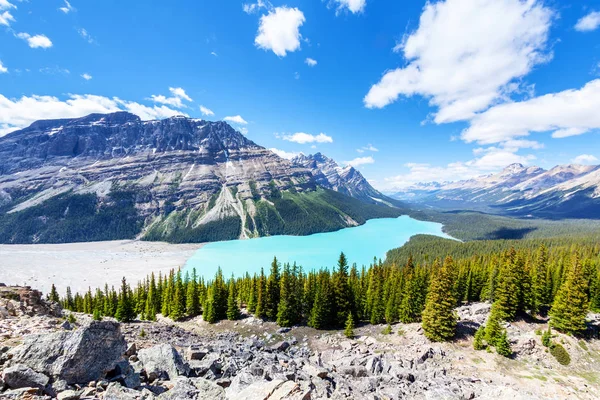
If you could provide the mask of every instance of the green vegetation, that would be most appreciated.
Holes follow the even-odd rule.
[[[352,315],[352,313],[348,313],[348,315],[347,320],[345,326],[344,335],[348,338],[354,338],[355,334],[354,331],[355,326],[354,319]]]
[[[561,365],[569,365],[571,361],[570,355],[569,354],[564,347],[560,344],[553,344],[550,348],[550,352],[556,359]]]
[[[68,193],[54,197],[38,205],[17,212],[0,214],[0,243],[20,244],[43,243],[61,243],[95,241],[117,240],[134,238],[141,229],[142,223],[134,206],[135,192],[118,189],[112,191],[106,202],[101,204],[96,194],[76,194]]]
[[[444,341],[453,339],[457,324],[454,308],[466,302],[489,301],[493,303],[490,318],[477,332],[474,347],[509,356],[512,352],[503,323],[522,317],[535,318],[538,309],[550,309],[551,325],[564,333],[589,334],[574,322],[589,309],[597,309],[600,299],[600,243],[583,240],[577,243],[569,239],[559,240],[523,240],[516,249],[512,241],[502,242],[507,248],[498,247],[497,242],[460,243],[441,240],[430,247],[430,254],[419,254],[420,262],[409,256],[400,263],[400,259],[384,262],[376,260],[368,267],[349,266],[345,255],[341,254],[334,269],[307,270],[295,265],[282,265],[274,258],[269,272],[233,278],[226,284],[220,270],[210,282],[197,278],[195,272],[182,278],[180,272],[171,271],[168,276],[148,277],[133,289],[123,281],[119,294],[114,289],[72,295],[69,289],[61,302],[65,308],[92,314],[97,308],[106,316],[116,315],[121,321],[136,318],[152,320],[159,310],[163,315],[176,319],[195,316],[202,312],[205,320],[212,323],[228,318],[237,318],[240,307],[245,307],[258,318],[275,321],[282,326],[306,324],[317,329],[341,329],[362,322],[390,325],[399,322],[421,322],[425,333],[431,340]],[[551,332],[547,330],[542,336],[543,344],[552,348]],[[449,253],[444,262],[437,255],[445,250]],[[474,250],[467,256],[463,256],[463,246]],[[567,306],[563,305],[565,298],[572,299]]]

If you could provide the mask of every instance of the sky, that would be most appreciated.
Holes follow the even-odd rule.
[[[547,168],[566,163],[600,164],[600,0],[400,0],[244,0],[136,0],[0,0],[0,135],[28,126],[35,120],[84,116],[93,112],[131,111],[144,119],[164,118],[179,114],[211,120],[225,120],[255,142],[285,157],[321,152],[342,164],[356,166],[375,187],[389,193],[418,182],[458,180],[495,172],[514,162]]]

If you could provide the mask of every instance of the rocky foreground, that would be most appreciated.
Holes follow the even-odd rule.
[[[199,318],[179,323],[164,319],[151,323],[120,324],[112,320],[92,321],[88,316],[77,314],[72,319],[56,305],[42,300],[40,293],[29,288],[0,287],[0,399],[98,399],[113,400],[146,399],[343,399],[563,399],[567,398],[596,399],[600,391],[600,340],[582,341],[569,336],[557,335],[554,340],[562,343],[571,356],[571,364],[563,367],[542,345],[537,331],[547,328],[545,323],[516,322],[507,327],[514,354],[512,359],[472,348],[472,332],[488,318],[489,304],[475,304],[458,309],[460,320],[458,337],[454,343],[432,344],[424,337],[418,324],[396,324],[391,335],[382,334],[383,326],[367,326],[356,329],[357,338],[350,340],[337,331],[323,332],[304,327],[285,329],[248,317],[236,322],[227,321],[211,326]],[[600,327],[600,316],[591,316],[594,327]]]

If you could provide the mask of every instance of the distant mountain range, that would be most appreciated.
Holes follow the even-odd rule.
[[[423,183],[404,189],[390,197],[422,205],[444,209],[470,209],[519,216],[530,216],[548,218],[587,218],[600,219],[600,166],[568,165],[561,165],[548,170],[537,167],[527,167],[520,164],[512,164],[499,173],[462,181],[446,183]]]
[[[38,243],[107,240],[137,237],[175,242],[200,242],[283,234],[307,234],[334,230],[364,223],[368,218],[398,216],[404,211],[402,202],[385,196],[373,188],[355,168],[338,166],[335,162],[319,153],[289,161],[254,143],[226,123],[176,117],[158,121],[143,121],[131,113],[120,112],[111,114],[93,114],[83,118],[37,121],[27,128],[0,138],[0,243]]]

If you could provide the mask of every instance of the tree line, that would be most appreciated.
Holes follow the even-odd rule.
[[[485,301],[492,302],[492,311],[487,323],[476,334],[476,347],[494,347],[501,354],[510,352],[502,322],[525,316],[534,316],[549,313],[552,328],[566,333],[579,334],[586,330],[585,318],[589,310],[600,310],[600,258],[598,244],[564,245],[554,243],[550,246],[511,248],[456,258],[435,258],[431,263],[421,256],[419,264],[409,255],[403,264],[375,261],[368,267],[351,266],[342,252],[334,269],[307,271],[294,264],[280,264],[275,257],[267,273],[225,278],[220,268],[212,280],[206,281],[193,270],[191,274],[173,270],[167,275],[151,275],[132,288],[124,279],[119,290],[107,287],[73,295],[69,289],[63,298],[53,289],[49,298],[60,302],[65,309],[92,314],[97,318],[104,316],[115,317],[120,321],[155,320],[158,313],[176,320],[202,314],[205,321],[213,323],[226,319],[239,319],[242,307],[259,319],[274,321],[283,328],[303,324],[319,329],[345,329],[349,335],[355,323],[388,324],[421,322],[426,336],[435,341],[447,341],[455,336],[457,321],[455,308],[466,303]]]

